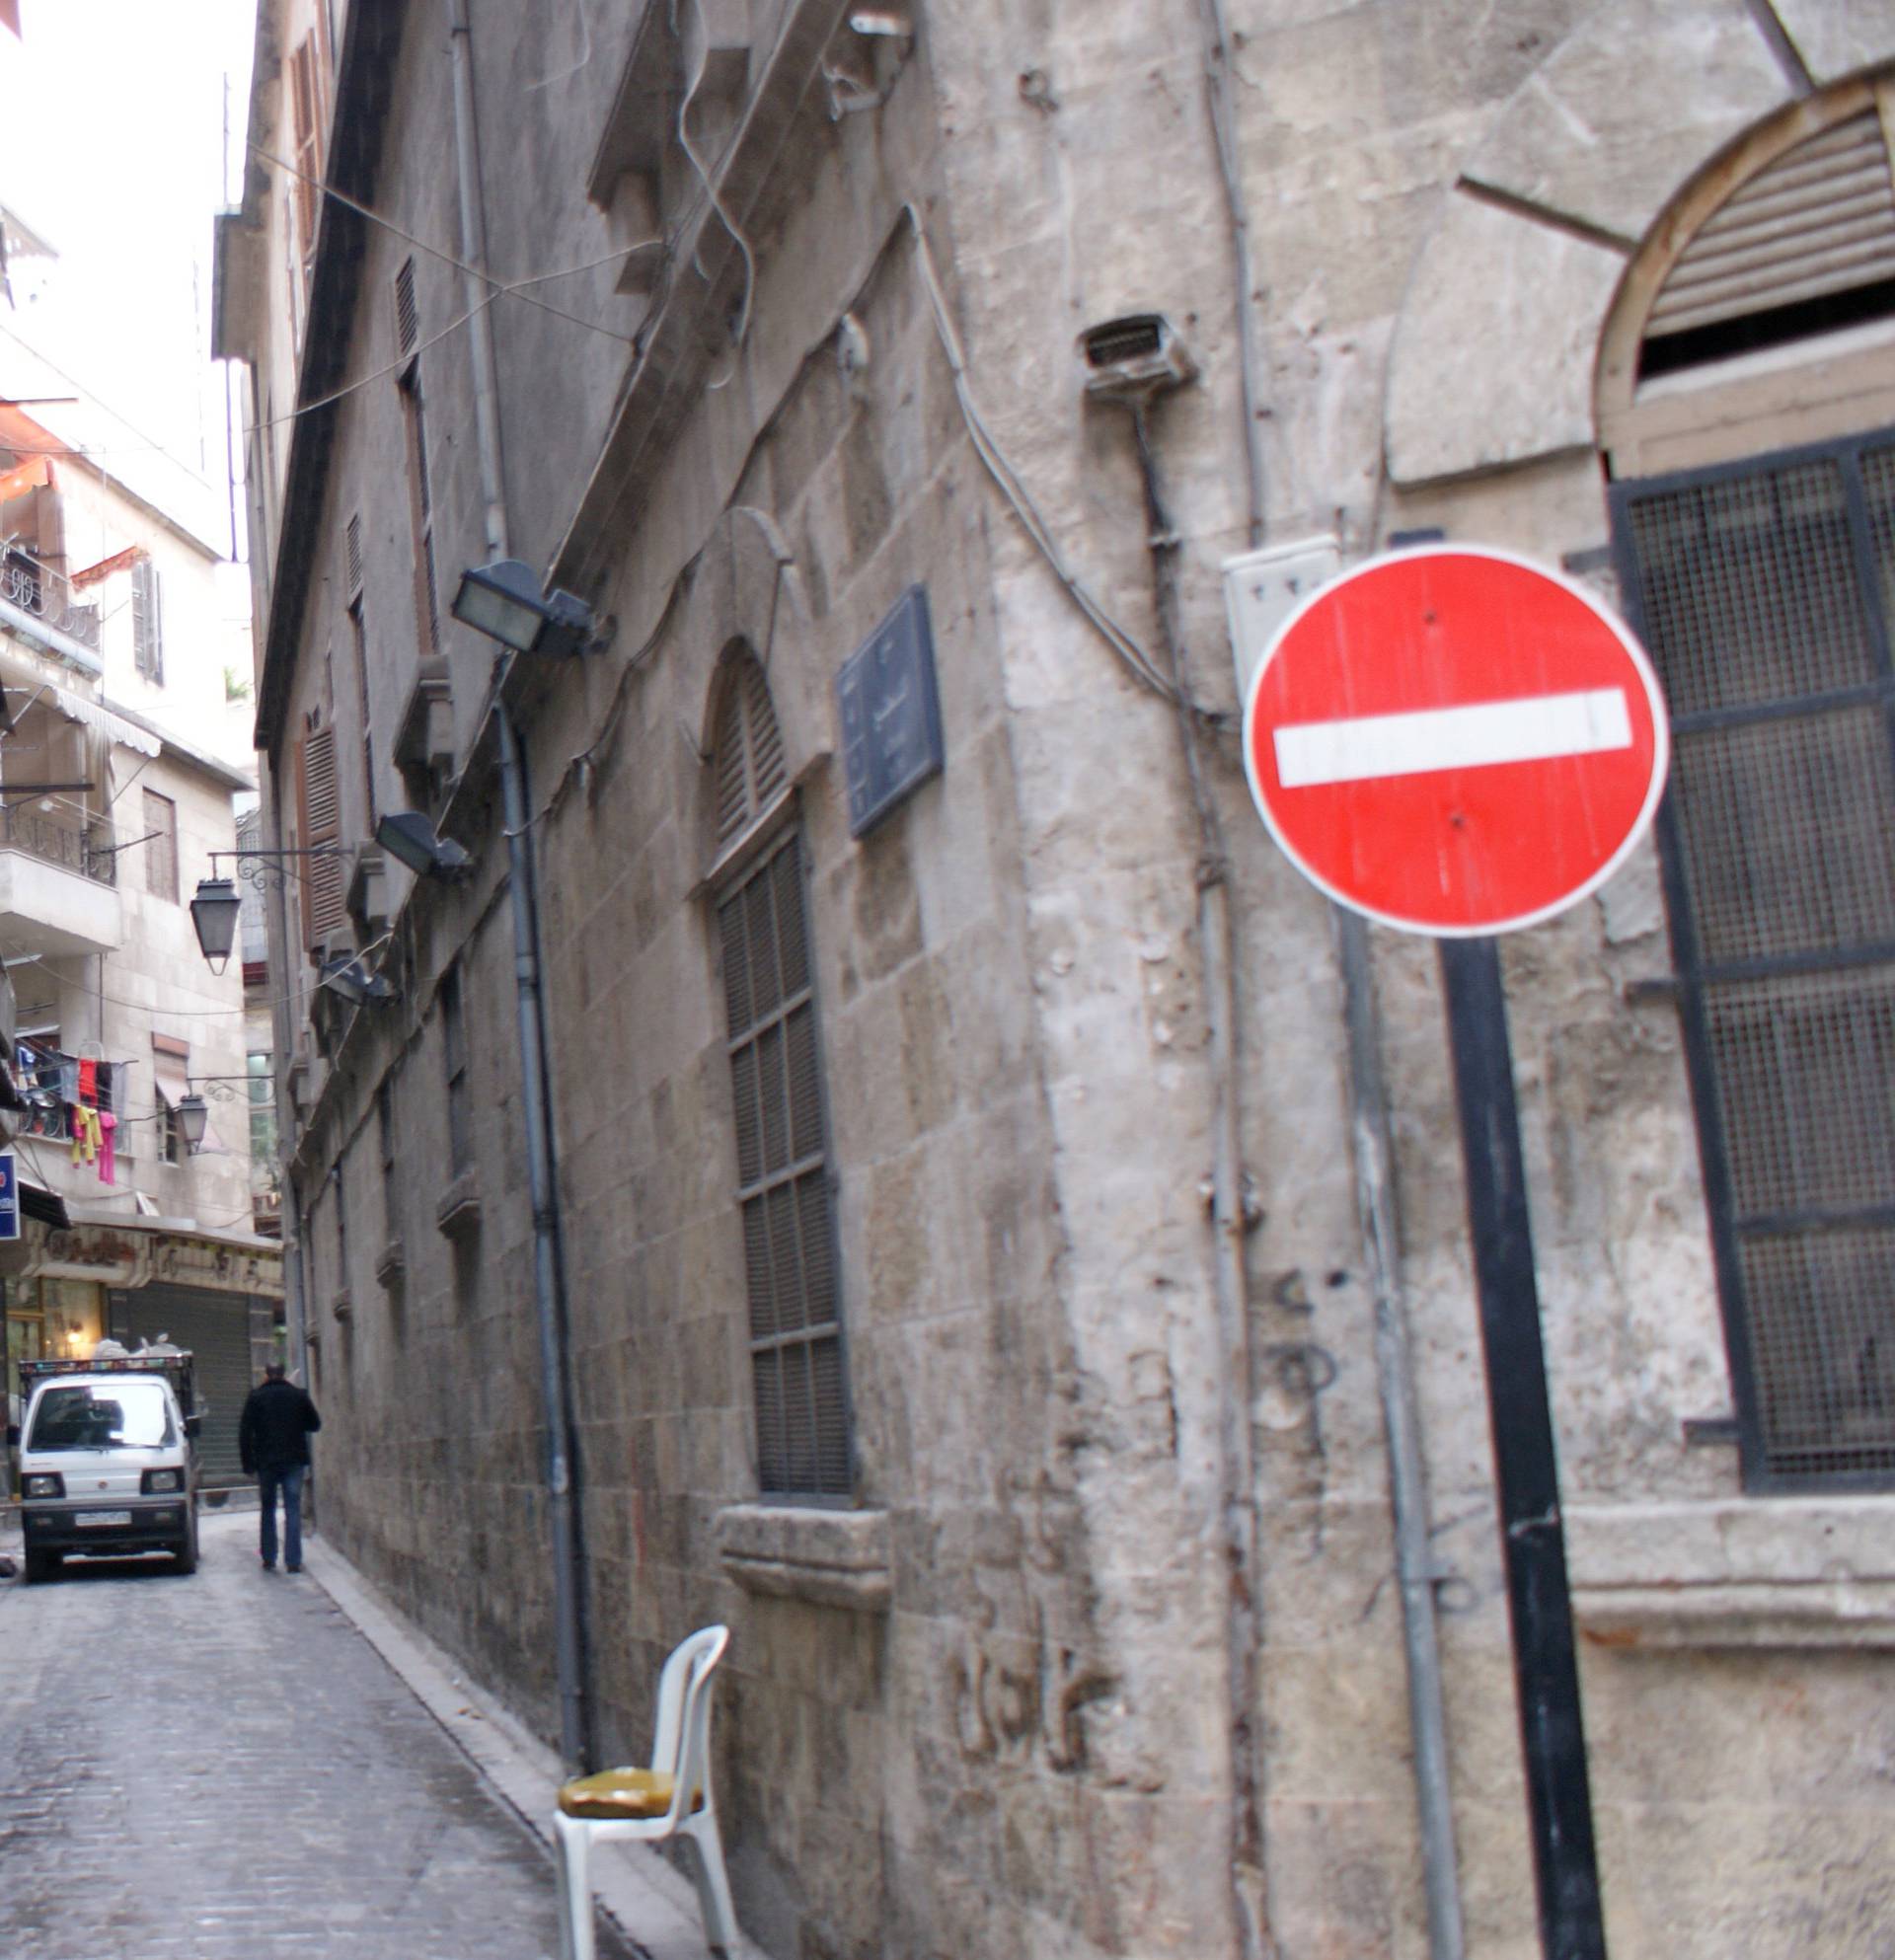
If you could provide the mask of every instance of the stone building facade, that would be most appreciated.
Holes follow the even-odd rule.
[[[1873,1954],[1888,1917],[1889,1326],[1888,743],[1895,29],[1826,0],[1555,0],[1512,8],[963,0],[869,13],[824,0],[589,10],[285,2],[262,9],[250,192],[221,239],[220,347],[251,362],[264,805],[282,843],[354,846],[335,884],[272,921],[283,955],[384,983],[353,1008],[319,987],[277,1028],[293,1302],[325,1415],[324,1528],[423,1627],[536,1723],[604,1761],[642,1749],[659,1660],[696,1623],[732,1624],[718,1749],[740,1919],[782,1955],[1525,1955],[1538,1937],[1479,1340],[1436,956],[1426,942],[1343,924],[1265,840],[1241,770],[1234,611],[1333,566],[1419,533],[1512,548],[1590,585],[1644,632],[1676,717],[1675,787],[1657,837],[1596,899],[1504,946],[1609,1935],[1623,1954]],[[451,616],[462,570],[501,558],[593,609],[580,651],[510,659]],[[473,864],[418,882],[370,841],[391,809],[417,809]]]

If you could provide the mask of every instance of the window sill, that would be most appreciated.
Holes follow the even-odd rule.
[[[457,1238],[476,1230],[481,1222],[482,1204],[478,1173],[470,1170],[462,1173],[447,1188],[437,1205],[436,1218],[437,1229],[448,1238]]]
[[[1588,1643],[1607,1649],[1835,1647],[1895,1649],[1895,1498],[1732,1499],[1714,1502],[1573,1508],[1564,1517],[1575,1622]]]
[[[868,1614],[887,1613],[892,1594],[890,1518],[877,1510],[833,1510],[790,1505],[742,1504],[722,1508],[715,1518],[720,1561],[726,1575],[745,1591]]]
[[[374,1270],[376,1278],[385,1291],[392,1290],[401,1284],[405,1275],[406,1263],[404,1243],[399,1237],[386,1244],[376,1261]]]

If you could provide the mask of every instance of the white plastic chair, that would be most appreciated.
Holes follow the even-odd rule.
[[[695,1874],[708,1945],[728,1954],[734,1948],[736,1924],[722,1854],[710,1774],[711,1678],[728,1642],[728,1627],[718,1623],[691,1634],[668,1655],[660,1676],[651,1767],[613,1770],[569,1781],[561,1788],[554,1829],[559,1862],[562,1950],[567,1960],[596,1960],[588,1852],[595,1841],[634,1839],[656,1843],[678,1835],[690,1839],[696,1852]]]

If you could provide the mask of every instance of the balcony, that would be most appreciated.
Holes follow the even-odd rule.
[[[61,636],[89,653],[95,668],[101,661],[101,608],[77,603],[67,577],[15,545],[7,547],[0,561],[0,602],[27,615],[47,629],[50,636]]]
[[[115,856],[103,839],[96,843],[80,826],[29,805],[0,806],[0,941],[23,952],[56,955],[113,950],[123,942],[122,906],[115,885]]]

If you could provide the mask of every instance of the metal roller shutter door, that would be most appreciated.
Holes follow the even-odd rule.
[[[196,1395],[208,1407],[198,1444],[200,1483],[213,1488],[245,1484],[239,1454],[238,1427],[244,1400],[256,1383],[251,1340],[251,1298],[245,1295],[154,1284],[138,1290],[111,1294],[111,1319],[114,1334],[134,1348],[140,1340],[156,1340],[161,1334],[193,1354]]]

